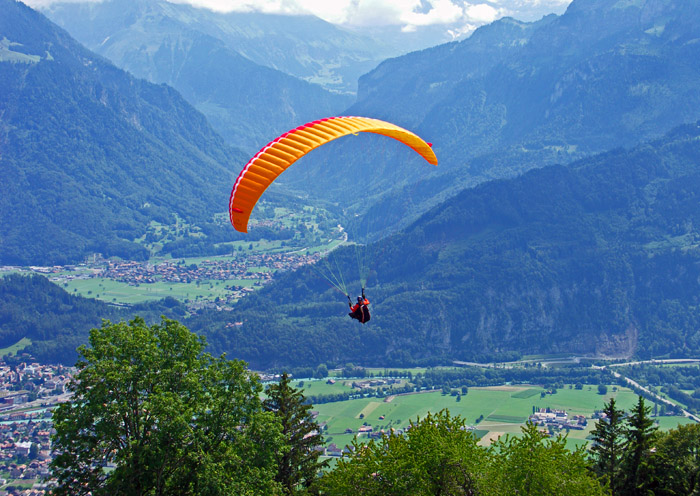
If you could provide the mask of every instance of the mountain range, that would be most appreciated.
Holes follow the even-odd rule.
[[[372,147],[344,142],[284,175],[289,186],[311,188],[310,195],[332,197],[361,211],[368,209],[407,222],[459,190],[493,178],[511,177],[534,167],[569,162],[620,146],[626,147],[663,135],[675,126],[700,119],[700,37],[700,11],[691,0],[574,0],[563,15],[551,15],[532,23],[505,18],[476,30],[469,38],[387,60],[359,80],[358,101],[346,111],[351,115],[369,115],[394,122],[414,131],[432,143],[441,165],[435,170],[412,165],[410,155],[396,147],[388,147],[385,154]],[[359,197],[352,184],[365,184],[367,192]],[[327,163],[334,163],[343,173],[331,174]],[[397,192],[398,185],[408,185],[411,191]],[[372,203],[385,196],[382,200],[382,209]]]
[[[222,42],[224,46],[255,63],[322,86],[330,91],[356,94],[358,78],[378,65],[384,59],[436,44],[445,39],[445,35],[437,34],[435,29],[422,29],[425,34],[411,33],[398,33],[398,28],[347,29],[330,23],[311,15],[280,15],[255,12],[226,12],[194,7],[183,2],[175,3],[162,0],[110,0],[99,2],[53,2],[42,10],[50,19],[66,29],[77,39],[90,48],[109,58],[121,67],[147,74],[155,69],[144,52],[155,53],[169,33],[172,39],[194,33],[206,34]]]
[[[87,47],[140,78],[174,87],[193,105],[204,114],[215,129],[228,143],[242,148],[251,154],[279,134],[305,122],[340,113],[353,102],[357,78],[381,62],[382,49],[370,40],[339,29],[313,16],[279,16],[250,13],[218,13],[205,9],[159,0],[110,0],[105,2],[55,3],[42,11]]]
[[[361,285],[353,276],[357,248],[367,251],[371,267],[368,289],[374,317],[365,327],[347,318],[345,296],[328,288],[312,267],[289,273],[261,291],[243,298],[232,312],[202,313],[187,320],[187,324],[207,337],[213,349],[248,360],[256,368],[355,362],[382,365],[430,364],[453,360],[507,359],[526,353],[568,353],[622,357],[681,356],[700,352],[697,312],[699,245],[700,137],[699,14],[689,0],[575,0],[564,14],[529,23],[505,19],[476,31],[469,39],[388,60],[361,79],[358,100],[349,112],[387,119],[416,131],[433,144],[441,164],[433,171],[409,149],[379,136],[351,136],[315,150],[284,174],[280,181],[301,195],[342,204],[357,223],[346,224],[349,232],[395,232],[373,244],[351,246],[332,253],[353,291]],[[150,256],[138,239],[154,224],[177,224],[213,237],[222,235],[212,217],[223,210],[233,179],[249,155],[226,144],[200,112],[171,87],[138,79],[85,48],[42,15],[13,0],[0,0],[0,166],[5,180],[0,185],[0,264],[53,264],[75,262],[94,252],[136,260]],[[192,36],[185,45],[187,71],[194,70],[214,45],[241,63],[220,41]]]

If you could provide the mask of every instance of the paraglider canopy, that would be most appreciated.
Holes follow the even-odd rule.
[[[432,144],[426,142],[412,132],[390,123],[376,119],[360,117],[349,117],[331,117],[311,122],[283,134],[265,146],[248,162],[239,175],[233,187],[229,203],[230,220],[235,229],[241,232],[247,232],[248,219],[257,201],[270,184],[285,170],[297,160],[312,150],[339,137],[360,132],[367,132],[384,135],[395,139],[410,147],[431,164],[437,165],[437,158],[432,149]]]

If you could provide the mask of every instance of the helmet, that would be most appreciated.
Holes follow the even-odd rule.
[[[357,299],[358,302],[360,302],[364,299],[360,296],[358,296]]]

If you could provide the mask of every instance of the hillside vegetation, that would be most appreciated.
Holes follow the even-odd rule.
[[[30,340],[32,344],[19,351],[29,353],[43,363],[61,363],[67,365],[73,365],[78,356],[77,347],[86,343],[91,328],[99,327],[103,319],[115,321],[128,320],[136,313],[151,321],[158,320],[162,314],[174,318],[181,318],[185,316],[184,307],[171,297],[154,303],[136,305],[130,308],[119,308],[96,300],[70,294],[40,275],[26,276],[16,274],[0,277],[0,348],[8,347],[22,340]]]
[[[232,315],[208,315],[190,324],[208,335],[211,343],[258,366],[359,362],[367,364],[424,363],[441,359],[483,360],[528,354],[564,352],[613,356],[682,356],[700,351],[697,316],[699,268],[698,195],[700,188],[700,127],[696,124],[681,127],[664,138],[632,149],[611,152],[568,166],[553,166],[530,172],[516,179],[496,181],[465,191],[426,214],[403,233],[369,247],[376,257],[368,289],[373,311],[373,321],[362,327],[345,316],[343,297],[328,288],[315,270],[307,269],[286,275],[277,283],[240,301]],[[336,259],[348,277],[358,273],[352,248],[339,252]],[[223,330],[224,321],[244,321],[241,328]],[[359,288],[359,281],[347,285]]]

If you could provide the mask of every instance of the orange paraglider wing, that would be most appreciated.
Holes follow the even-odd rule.
[[[360,117],[330,117],[305,124],[282,135],[265,146],[248,162],[239,175],[233,187],[229,203],[230,220],[235,229],[241,232],[247,232],[247,225],[251,212],[262,194],[279,175],[297,160],[312,150],[339,137],[360,132],[368,132],[384,135],[395,139],[410,147],[431,164],[437,165],[437,158],[432,149],[432,144],[426,142],[412,132],[390,123],[376,119]]]

